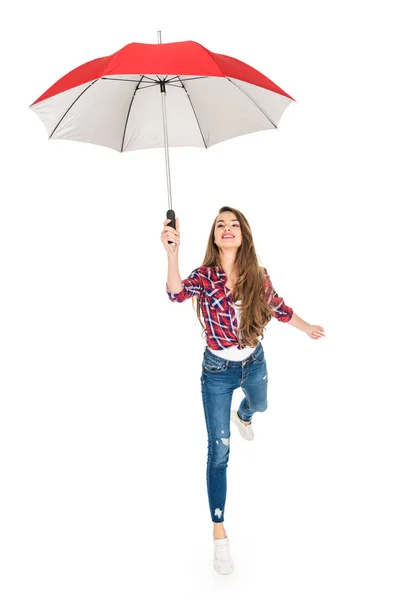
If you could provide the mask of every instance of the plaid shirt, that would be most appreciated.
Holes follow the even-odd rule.
[[[243,349],[236,334],[238,326],[231,290],[225,287],[227,276],[225,272],[216,266],[212,267],[201,266],[193,271],[188,278],[182,280],[183,288],[178,294],[171,293],[166,283],[166,291],[171,301],[180,303],[196,295],[200,303],[206,330],[207,345],[212,349],[217,350],[236,345],[238,349]],[[293,314],[293,309],[286,305],[283,299],[277,293],[272,284],[266,269],[264,267],[266,299],[267,303],[272,310],[274,317],[283,322],[289,322]]]

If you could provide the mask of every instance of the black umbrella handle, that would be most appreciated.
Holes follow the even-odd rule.
[[[166,214],[167,219],[170,219],[170,223],[169,221],[168,226],[170,226],[175,229],[176,228],[175,217],[175,213],[173,209],[169,209]],[[168,239],[168,243],[171,245],[175,245],[175,242],[173,241],[169,241]]]

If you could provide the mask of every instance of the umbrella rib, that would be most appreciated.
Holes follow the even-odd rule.
[[[243,93],[260,111],[264,116],[268,119],[275,129],[277,129],[277,126],[268,116],[249,95],[236,84],[228,77],[227,76],[228,81],[229,81]]]
[[[187,90],[179,76],[178,77],[179,81],[182,83],[182,87],[183,87],[186,93],[195,117],[201,134],[205,148],[207,149],[208,148],[206,144],[204,136],[200,126],[200,124],[199,122],[189,95]]]
[[[137,82],[141,82],[141,81],[145,76],[141,76],[141,79],[139,80],[135,80],[122,78],[112,77],[103,77],[102,79],[106,80],[115,81]],[[150,85],[146,86],[148,87],[151,87],[155,85],[159,85],[159,82],[158,82],[154,80],[149,80],[153,82],[153,81],[155,82],[150,84],[150,82],[148,81],[143,82]]]
[[[130,114],[133,101],[137,91],[140,85],[141,80],[145,77],[143,75],[140,80],[138,86],[135,87],[134,91],[129,107],[125,124],[123,136],[122,140],[121,149],[120,151],[123,152],[123,149],[125,138],[127,126]]]
[[[148,80],[152,81],[156,83],[159,83],[161,81],[158,75],[157,74],[158,80],[154,79],[150,78],[152,77],[146,76],[145,75],[142,77],[146,77],[146,79],[150,79]]]
[[[180,77],[179,76],[175,76],[170,79],[160,80],[162,79],[156,80],[146,76],[141,76],[142,80],[145,77],[145,78],[150,81],[145,81],[145,83],[148,83],[153,82],[158,85],[159,85],[160,81],[164,81],[166,84],[170,84],[171,81],[174,81],[174,79],[179,79],[182,81],[191,81],[191,80],[207,78],[207,76],[191,77],[186,78],[188,79],[180,79]],[[103,77],[101,78],[106,80],[125,81],[132,82],[136,82],[139,80],[135,80],[115,77]]]
[[[50,135],[49,138],[50,139],[57,129],[61,122],[72,107],[83,94],[84,93],[95,83],[100,80],[98,79],[97,79],[91,83],[88,87],[83,90],[70,106],[63,115]]]

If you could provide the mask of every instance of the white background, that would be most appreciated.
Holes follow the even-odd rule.
[[[398,29],[393,3],[337,2],[330,7],[315,1],[274,3],[190,2],[70,2],[64,6],[40,0],[3,12],[1,127],[2,156],[0,244],[1,436],[1,595],[4,600],[172,598],[367,599],[399,600],[399,516],[398,253],[399,148]],[[90,144],[48,140],[45,128],[28,106],[58,79],[83,62],[111,54],[129,42],[156,43],[159,28],[165,42],[195,40],[214,52],[234,56],[258,69],[296,99],[282,116],[278,129],[236,138],[209,148],[172,148],[170,152],[173,206],[181,226],[180,269],[182,279],[202,263],[212,221],[225,203],[242,211],[250,222],[258,254],[280,296],[303,320],[325,327],[326,339],[312,340],[304,333],[274,319],[265,330],[263,344],[269,372],[268,410],[254,417],[255,439],[250,445],[232,430],[225,523],[235,564],[233,575],[219,576],[212,567],[212,528],[205,485],[207,442],[200,383],[204,339],[191,302],[171,304],[166,293],[167,257],[160,236],[168,207],[164,149],[123,153]],[[236,408],[243,394],[238,388],[232,398]]]

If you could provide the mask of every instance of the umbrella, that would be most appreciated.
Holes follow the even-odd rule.
[[[287,107],[294,99],[259,71],[235,58],[212,52],[197,42],[190,41],[162,43],[160,30],[157,44],[130,43],[111,55],[86,62],[63,76],[30,105],[46,127],[50,139],[66,139],[106,146],[121,152],[164,147],[166,164],[169,209],[166,214],[170,226],[175,228],[175,213],[172,209],[172,202],[169,157],[169,147],[186,146],[207,148],[225,140],[261,130],[276,129],[282,115]]]

